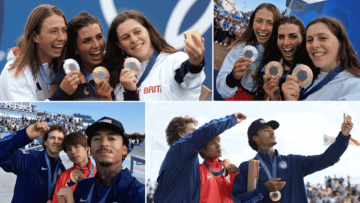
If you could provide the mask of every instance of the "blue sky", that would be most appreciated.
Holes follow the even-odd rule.
[[[32,102],[32,104],[36,105],[38,110],[42,112],[45,111],[64,114],[69,115],[76,113],[80,113],[86,115],[90,115],[94,120],[98,120],[104,116],[107,116],[119,120],[123,124],[126,133],[132,133],[137,132],[142,134],[145,133],[145,103],[141,102],[77,102]]]
[[[236,4],[240,11],[247,12],[253,10],[255,10],[256,7],[262,3],[271,3],[278,7],[278,8],[280,11],[281,12],[286,9],[286,0],[273,0],[269,1],[263,0],[233,0],[235,4]]]

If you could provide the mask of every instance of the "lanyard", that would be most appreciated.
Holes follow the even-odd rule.
[[[87,95],[83,94],[84,91],[82,91],[82,94],[85,98],[93,98],[97,97],[97,95],[95,91],[94,87],[91,82],[92,80],[93,82],[93,79],[92,74],[91,74],[82,66],[80,66],[80,70],[84,75],[86,80],[89,93],[89,95]]]
[[[88,178],[92,178],[94,173],[94,169],[95,167],[94,163],[92,163],[91,168],[91,170],[88,176]],[[90,160],[89,159],[89,161],[90,161]]]
[[[60,74],[56,74],[54,70],[52,70],[53,80],[51,83],[45,71],[43,66],[40,61],[40,70],[39,68],[40,75],[43,81],[48,85],[53,85],[57,84],[60,78]]]
[[[257,61],[262,61],[263,57],[263,52],[261,55],[260,54],[256,60]],[[258,51],[258,43],[259,42],[255,41],[255,47]]]
[[[45,152],[45,159],[47,164],[48,170],[48,198],[49,200],[52,199],[57,179],[58,178],[57,173],[59,166],[60,159],[59,161],[58,159],[58,164],[57,162],[53,177],[53,181],[51,181],[51,167],[49,159],[47,152]]]
[[[224,168],[220,171],[216,172],[215,173],[212,169],[205,160],[204,160],[203,164],[208,167],[213,175],[216,176],[223,175],[224,177],[228,175],[228,171]],[[224,172],[226,171],[226,173],[224,176]]]
[[[94,182],[91,188],[87,198],[86,201],[86,203],[91,203],[94,189],[95,185],[95,182]],[[108,190],[104,196],[103,196],[99,202],[100,203],[105,203],[107,197],[111,189],[111,185]]]
[[[149,61],[143,74],[140,79],[137,83],[137,88],[139,88],[144,80],[145,80],[149,73],[153,67],[159,54],[159,51],[158,50],[154,50],[154,51]]]
[[[256,157],[260,162],[264,169],[269,179],[269,180],[273,178],[276,178],[277,171],[276,164],[276,156],[274,156],[274,160],[272,164],[272,177],[265,163],[260,156],[259,153],[256,155]]]
[[[310,95],[321,89],[321,88],[327,84],[333,79],[340,73],[344,70],[343,66],[341,64],[334,69],[330,71],[326,77],[309,91],[308,91],[311,86],[312,88],[312,86],[314,82],[318,76],[314,79],[313,80],[310,86],[306,88],[301,90],[299,100],[304,100]]]

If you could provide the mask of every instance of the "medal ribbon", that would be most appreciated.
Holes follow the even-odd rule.
[[[48,170],[48,200],[52,199],[54,190],[55,190],[55,187],[58,176],[57,177],[57,172],[60,164],[60,160],[57,162],[53,177],[53,181],[51,181],[51,167],[49,158],[47,152],[45,152],[45,159],[47,164]]]
[[[257,61],[262,61],[263,57],[263,52],[261,55],[260,54],[256,60]],[[258,51],[258,43],[259,42],[255,41],[255,47]]]
[[[97,97],[97,95],[95,91],[94,87],[91,83],[90,81],[94,81],[93,80],[92,74],[91,74],[82,66],[80,66],[80,71],[84,74],[86,81],[88,85],[86,86],[89,88],[87,88],[89,92],[89,95],[82,94],[84,95],[82,96],[89,97]]]
[[[51,83],[46,73],[42,64],[40,62],[40,67],[39,69],[40,75],[43,81],[48,85],[53,85],[57,84],[60,78],[60,74],[56,74],[54,70],[52,70],[53,77],[53,81]],[[59,71],[60,70],[56,71],[59,72]]]
[[[223,175],[225,178],[228,174],[228,172],[224,167],[221,171],[215,172],[213,170],[208,164],[205,160],[204,160],[203,164],[209,168],[211,173],[215,176]],[[226,171],[226,173],[224,176],[224,172]]]
[[[259,153],[256,156],[256,157],[259,161],[260,163],[263,167],[269,179],[269,180],[273,178],[276,178],[277,171],[276,162],[276,156],[274,156],[274,160],[272,164],[272,177],[265,163],[260,156]]]
[[[158,50],[154,50],[154,51],[147,65],[145,70],[140,79],[137,83],[136,85],[138,89],[140,87],[142,83],[146,78],[153,67],[159,54],[159,51]]]
[[[302,89],[300,92],[299,100],[304,100],[310,95],[321,89],[321,88],[327,84],[333,79],[340,73],[344,70],[344,68],[341,64],[334,69],[330,71],[326,77],[309,91],[307,93],[307,89],[308,91],[310,87],[312,87],[313,84],[316,79],[313,79],[313,80],[310,86],[305,89]]]

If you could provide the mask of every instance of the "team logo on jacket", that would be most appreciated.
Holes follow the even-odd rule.
[[[287,162],[286,161],[283,161],[279,162],[279,167],[282,169],[286,169],[287,167]]]
[[[207,178],[211,178],[211,174],[209,173],[207,176]]]
[[[58,171],[58,177],[60,175],[62,171],[61,170],[60,168]]]

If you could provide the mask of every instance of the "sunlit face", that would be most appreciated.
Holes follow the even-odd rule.
[[[271,35],[273,29],[274,19],[273,13],[269,10],[265,8],[258,10],[255,16],[253,24],[253,29],[257,39],[259,45],[263,45],[267,42]]]
[[[80,144],[78,144],[74,146],[66,146],[65,150],[64,150],[67,154],[70,160],[76,165],[83,163],[88,161],[88,157],[87,152],[89,148],[90,147],[86,147],[86,148]]]
[[[253,136],[252,139],[257,143],[259,143],[259,146],[266,147],[271,147],[276,144],[276,138],[275,133],[271,126],[269,125],[264,125],[264,126],[260,128],[257,132],[257,135]]]
[[[76,47],[80,57],[81,62],[83,66],[89,69],[93,69],[99,65],[102,61],[104,55],[103,55],[105,44],[105,40],[103,36],[100,26],[96,23],[85,26],[78,31],[78,36],[76,40]]]
[[[186,128],[184,133],[179,133],[180,137],[184,137],[190,134],[195,130],[196,130],[196,127],[194,123],[188,123],[187,125],[186,123]]]
[[[44,19],[41,26],[40,33],[35,33],[32,40],[36,43],[36,48],[37,54],[41,61],[41,63],[47,63],[51,64],[53,58],[57,58],[60,57],[64,47],[67,40],[67,34],[66,30],[67,28],[63,17],[55,14],[54,14]]]
[[[315,66],[321,68],[324,72],[329,72],[336,67],[339,63],[339,51],[340,43],[336,36],[334,35],[324,23],[317,23],[308,27],[306,35],[306,48],[309,55]]]
[[[53,130],[55,131],[51,131],[48,135],[48,136],[47,140],[44,143],[46,147],[46,151],[47,151],[49,155],[56,156],[58,156],[61,150],[62,150],[61,145],[62,142],[64,138],[64,134],[61,132],[57,130]]]
[[[299,26],[298,26],[294,24],[283,24],[279,26],[278,31],[277,44],[279,49],[282,53],[283,57],[288,61],[291,62],[294,60],[294,56],[295,54],[300,48],[302,40],[303,40],[301,35]]]
[[[220,142],[220,138],[214,138],[206,144],[206,145],[202,151],[203,152],[205,157],[210,158],[218,158],[222,156],[222,147]]]
[[[137,58],[141,62],[149,60],[154,50],[153,46],[152,46],[149,34],[146,28],[141,25],[137,20],[129,19],[124,22],[118,26],[116,30],[119,42],[117,45],[127,53],[131,56]]]
[[[113,131],[106,129],[101,129],[95,133],[91,140],[91,144],[90,151],[96,163],[98,163],[102,166],[113,166],[111,165],[118,166],[121,162],[122,164],[122,157],[127,154],[127,149],[126,145],[123,145],[123,139],[121,135]]]

